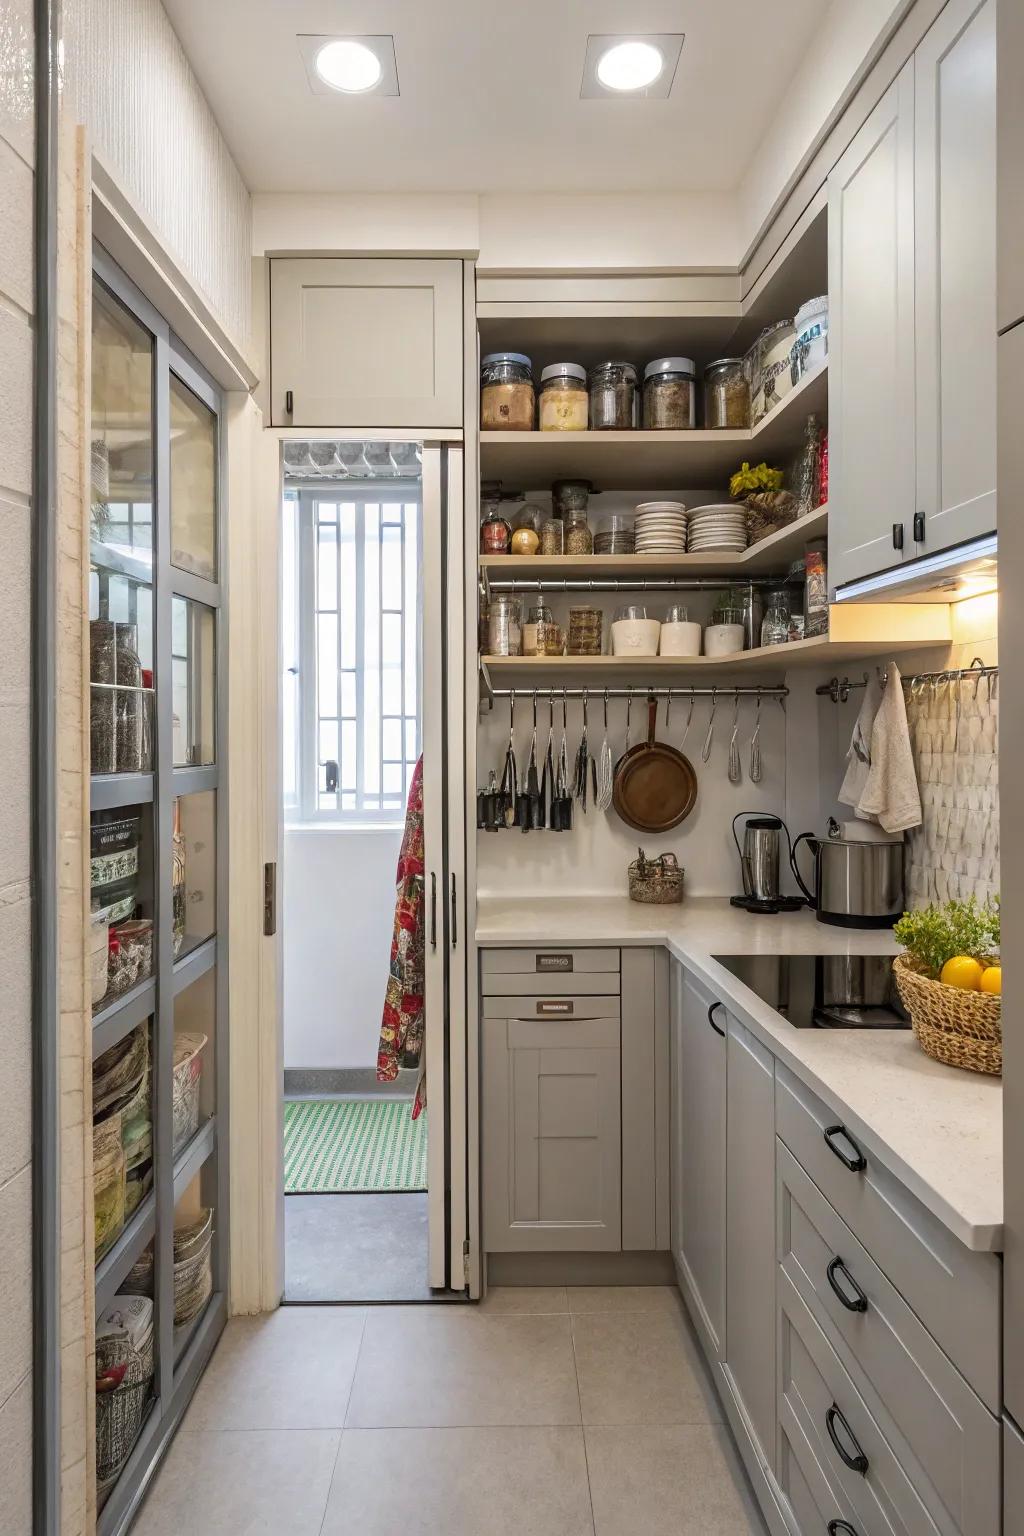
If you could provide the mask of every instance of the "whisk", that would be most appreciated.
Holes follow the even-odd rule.
[[[605,811],[612,803],[614,775],[614,765],[612,752],[608,737],[608,690],[605,688],[603,706],[604,735],[598,758],[597,782],[594,799],[595,809]]]
[[[749,776],[752,783],[760,783],[762,778],[762,759],[759,739],[761,720],[761,694],[759,689],[757,696],[754,731],[751,740],[750,753]]]

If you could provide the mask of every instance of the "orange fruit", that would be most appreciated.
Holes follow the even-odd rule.
[[[984,969],[979,961],[969,956],[957,956],[948,960],[943,966],[940,977],[943,984],[967,990],[979,990]]]
[[[1001,995],[1001,966],[997,964],[987,967],[982,973],[979,984],[980,990],[993,995]]]

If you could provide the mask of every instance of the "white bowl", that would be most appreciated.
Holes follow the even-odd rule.
[[[614,621],[611,626],[612,652],[617,656],[644,657],[657,655],[661,626],[660,621],[648,619],[625,619]]]
[[[702,629],[697,621],[662,623],[660,638],[660,654],[664,656],[691,657],[701,655]]]
[[[745,637],[743,624],[709,624],[704,631],[704,651],[707,656],[725,656],[743,651]]]

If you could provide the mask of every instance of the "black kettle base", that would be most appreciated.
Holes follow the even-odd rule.
[[[805,898],[794,896],[781,896],[774,899],[764,900],[749,896],[739,895],[731,897],[729,904],[755,914],[770,915],[785,912],[793,912],[803,909],[806,905]]]

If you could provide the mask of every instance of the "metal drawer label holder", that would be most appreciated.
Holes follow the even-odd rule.
[[[536,954],[535,969],[537,973],[549,973],[553,972],[570,973],[574,971],[574,956],[570,953],[550,953],[546,954]]]
[[[565,999],[551,999],[549,1000],[539,1000],[536,1004],[536,1013],[541,1016],[562,1015],[574,1015],[574,1001]]]

